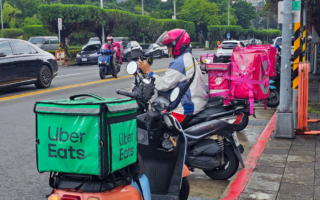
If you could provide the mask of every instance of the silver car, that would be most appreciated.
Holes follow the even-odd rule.
[[[27,41],[35,45],[41,49],[46,51],[51,50],[58,50],[59,48],[59,42],[58,37],[54,36],[39,36],[35,37],[32,37]]]

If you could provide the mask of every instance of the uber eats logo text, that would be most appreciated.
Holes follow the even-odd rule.
[[[54,136],[50,134],[50,131],[51,127],[49,127],[48,130],[48,137],[52,142],[56,141],[57,143],[56,144],[50,143],[48,145],[48,156],[51,157],[59,157],[63,159],[79,159],[81,160],[85,158],[85,151],[82,149],[75,149],[71,146],[66,149],[62,148],[57,148],[57,144],[62,144],[63,142],[67,142],[68,140],[73,143],[82,143],[85,133],[78,133],[74,132],[70,133],[67,132],[62,130],[62,128],[57,127],[56,132]]]
[[[133,142],[133,133],[129,134],[127,134],[123,133],[119,135],[119,141],[120,147],[124,145],[125,145],[129,144]],[[128,158],[131,156],[133,156],[133,147],[128,146],[130,147],[126,148],[128,147],[124,148],[126,149],[120,148],[120,161]]]

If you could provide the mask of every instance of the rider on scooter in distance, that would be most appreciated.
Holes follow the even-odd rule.
[[[183,128],[194,116],[204,109],[207,103],[206,93],[204,81],[199,66],[194,66],[196,61],[188,51],[187,49],[190,43],[190,36],[184,29],[173,29],[165,32],[160,36],[156,42],[159,45],[167,45],[169,56],[175,59],[170,64],[164,76],[160,76],[151,71],[150,67],[146,61],[138,60],[138,67],[150,77],[155,77],[155,87],[158,91],[158,96],[169,96],[171,92],[177,85],[179,87],[182,92],[190,80],[192,83],[183,95],[180,101],[172,104],[171,106],[173,110],[172,114],[180,123]]]
[[[114,78],[118,78],[117,73],[118,73],[117,70],[117,65],[119,65],[121,59],[121,55],[120,55],[116,45],[114,43],[113,37],[109,35],[106,39],[107,41],[107,43],[106,43],[104,48],[107,49],[108,49],[108,45],[112,45],[111,46],[110,50],[115,50],[115,54],[114,52],[112,59],[111,60],[111,64],[113,71],[113,75],[112,75]]]

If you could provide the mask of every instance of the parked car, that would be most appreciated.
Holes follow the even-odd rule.
[[[58,67],[56,59],[53,55],[26,41],[15,39],[0,39],[0,90],[6,89],[23,85],[34,84],[38,88],[47,88],[51,85],[52,79],[56,77],[58,73]]]
[[[277,44],[282,50],[282,37],[277,37],[274,42],[271,46],[275,47]],[[294,54],[294,37],[292,37],[291,53],[292,57]],[[302,40],[301,41],[302,43]]]
[[[192,54],[192,46],[190,42],[188,49],[187,47],[187,49],[190,54]]]
[[[246,45],[243,42],[234,40],[227,40],[229,41],[224,41],[219,45],[217,50],[216,55],[219,58],[230,59],[233,51],[234,46],[235,47],[243,47]]]
[[[134,41],[130,41],[125,47],[123,53],[122,58],[128,62],[129,62],[133,59],[140,57],[138,56],[143,56],[143,52],[142,48],[139,44],[138,42]]]
[[[130,42],[128,37],[114,37],[114,42],[121,41],[124,48],[125,47],[126,47],[129,42]]]
[[[97,37],[93,37],[89,39],[88,43],[83,46],[83,47],[93,44],[100,44],[101,45],[100,39]]]
[[[85,46],[76,56],[76,60],[77,64],[98,64],[98,56],[99,58],[98,50],[99,52],[101,48],[101,44],[92,44]]]
[[[28,41],[33,44],[40,48],[41,49],[46,51],[51,50],[58,50],[59,48],[59,42],[58,37],[52,36],[38,36],[36,37],[31,37]]]
[[[165,46],[160,46],[160,47],[162,50],[163,51],[163,55],[167,56],[168,58],[169,56],[167,46],[163,45]]]
[[[142,44],[141,46],[143,50],[143,55],[145,58],[148,57],[159,57],[161,59],[163,55],[163,51],[158,44],[152,43],[154,44]]]

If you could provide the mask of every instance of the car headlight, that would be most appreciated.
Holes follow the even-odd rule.
[[[80,54],[77,54],[76,57],[81,57]]]

